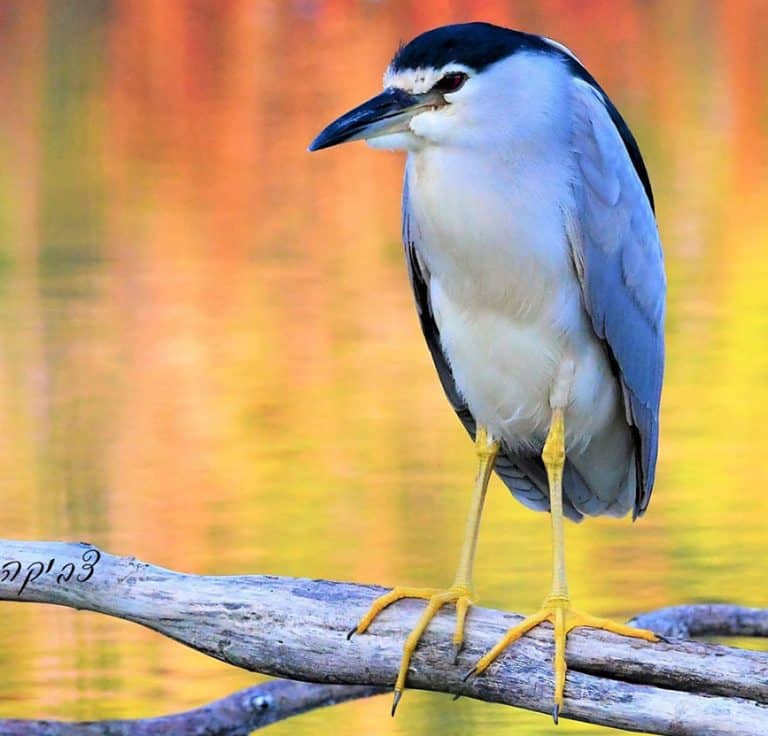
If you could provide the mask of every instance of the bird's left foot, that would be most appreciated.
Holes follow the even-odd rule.
[[[600,629],[629,637],[642,639],[651,642],[659,642],[659,637],[649,630],[639,629],[604,618],[597,617],[572,609],[568,596],[550,596],[544,602],[540,610],[509,630],[501,640],[481,658],[468,675],[483,673],[505,648],[520,638],[534,627],[545,621],[550,622],[554,628],[555,651],[553,664],[555,685],[553,718],[556,724],[563,704],[566,671],[565,646],[568,632],[577,627],[586,627]]]
[[[455,661],[463,645],[464,633],[464,625],[468,609],[472,604],[472,592],[468,585],[454,585],[447,589],[404,587],[399,586],[377,598],[355,628],[349,633],[348,637],[365,632],[376,617],[387,607],[393,603],[404,598],[416,598],[428,600],[428,605],[406,640],[395,686],[392,712],[393,716],[405,687],[408,669],[412,655],[417,645],[429,623],[443,606],[449,603],[456,603],[456,623],[453,639]]]

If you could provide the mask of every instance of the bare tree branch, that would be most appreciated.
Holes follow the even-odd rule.
[[[631,621],[636,627],[647,628],[667,638],[690,638],[700,636],[721,636],[768,637],[768,610],[725,604],[694,604],[662,608],[636,617]]]
[[[285,680],[277,680],[244,689],[199,708],[172,715],[142,719],[121,719],[85,722],[66,722],[47,720],[15,719],[0,719],[0,732],[5,736],[188,736],[193,733],[208,736],[247,736],[253,731],[289,717],[318,708],[379,694],[387,690],[380,687],[318,684]]]
[[[114,557],[85,544],[0,541],[0,600],[43,602],[96,611],[139,623],[205,653],[242,668],[288,678],[327,683],[388,686],[394,681],[404,640],[422,606],[407,600],[382,613],[367,634],[346,641],[346,632],[382,590],[371,586],[262,576],[196,576],[172,572],[131,558]],[[618,728],[679,736],[762,736],[768,732],[768,654],[688,641],[652,644],[582,628],[568,636],[569,670],[563,716]],[[549,713],[552,695],[551,630],[543,625],[508,650],[483,676],[462,680],[464,673],[520,616],[474,607],[468,617],[467,643],[457,665],[452,664],[452,614],[449,609],[436,617],[415,654],[409,673],[410,687],[447,692]]]

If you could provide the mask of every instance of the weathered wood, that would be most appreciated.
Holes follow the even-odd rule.
[[[368,686],[333,685],[277,680],[244,689],[199,708],[175,714],[153,718],[71,722],[24,719],[0,719],[0,732],[4,736],[189,736],[194,733],[209,736],[247,736],[254,731],[283,719],[315,709],[381,693],[383,688]]]
[[[272,675],[318,682],[366,685],[390,685],[395,679],[403,641],[424,604],[405,600],[383,613],[366,634],[346,641],[346,632],[381,591],[378,587],[265,576],[195,576],[173,572],[130,558],[114,557],[85,544],[0,541],[0,600],[50,603],[95,611],[137,622],[235,666]],[[566,702],[561,716],[625,729],[680,736],[762,736],[768,732],[768,654],[688,641],[652,644],[582,628],[569,634]],[[452,664],[452,611],[446,610],[435,619],[416,652],[409,673],[409,687],[443,691],[549,713],[552,699],[551,629],[545,624],[509,649],[483,676],[461,680],[477,659],[521,616],[476,607],[469,611],[466,646],[456,665]]]
[[[637,616],[630,622],[635,626],[650,629],[664,637],[681,639],[702,636],[768,637],[768,610],[725,604],[690,604],[663,608]]]

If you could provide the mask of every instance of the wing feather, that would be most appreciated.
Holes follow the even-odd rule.
[[[622,386],[628,421],[635,434],[639,475],[634,512],[635,518],[646,510],[652,491],[658,447],[659,409],[664,363],[664,344],[663,329],[666,286],[662,254],[647,177],[638,148],[621,117],[599,87],[581,79],[574,79],[574,120],[571,142],[577,164],[574,179],[575,210],[566,214],[566,226],[576,269],[581,282],[584,304],[597,336],[604,341]]]

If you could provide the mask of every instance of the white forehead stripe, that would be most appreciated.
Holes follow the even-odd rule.
[[[456,63],[450,63],[439,69],[429,67],[414,69],[405,69],[396,71],[389,67],[384,74],[383,83],[384,87],[396,87],[414,94],[422,94],[427,92],[446,74],[452,72],[463,72],[471,75],[474,71],[464,65]]]

